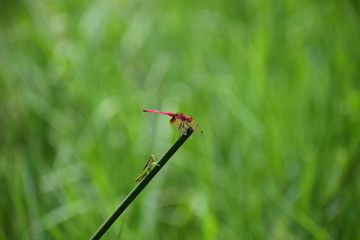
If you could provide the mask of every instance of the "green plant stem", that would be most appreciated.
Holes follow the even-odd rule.
[[[94,234],[90,239],[94,240],[96,239],[100,239],[122,213],[132,202],[137,196],[146,186],[151,180],[167,162],[173,155],[191,135],[195,129],[188,128],[186,132],[182,135],[179,138],[161,159],[158,163],[159,166],[156,165],[142,181],[132,190],[118,207],[113,213],[102,225]]]

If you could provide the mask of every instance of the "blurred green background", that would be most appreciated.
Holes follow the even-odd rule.
[[[140,112],[144,108],[186,113],[194,117],[204,131],[203,136],[195,135],[191,137],[105,235],[107,239],[360,239],[360,207],[360,81],[360,38],[359,3],[355,1],[156,1],[69,1],[0,1],[0,238],[1,239],[87,239],[92,235],[136,184],[134,180],[145,163],[150,153],[165,153],[179,135],[169,127],[169,116]]]

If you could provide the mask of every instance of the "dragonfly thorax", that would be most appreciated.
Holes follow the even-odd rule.
[[[174,117],[180,120],[181,121],[185,121],[190,123],[191,121],[192,123],[192,117],[187,115],[183,113],[176,113]]]

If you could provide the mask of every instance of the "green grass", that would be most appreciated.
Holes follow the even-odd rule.
[[[179,135],[168,126],[169,117],[141,112],[142,108],[184,112],[194,117],[204,131],[204,136],[192,136],[173,158],[107,233],[107,239],[238,239],[359,239],[360,193],[360,84],[359,5],[354,1],[280,1],[276,2],[232,1],[195,2],[191,1],[79,1],[3,2],[0,11],[0,239],[85,239],[90,237],[135,185],[134,180],[151,153],[164,153]]]

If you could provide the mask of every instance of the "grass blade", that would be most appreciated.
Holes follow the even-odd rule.
[[[151,180],[160,170],[167,162],[173,155],[191,135],[195,129],[188,128],[186,132],[182,135],[179,138],[161,159],[158,163],[160,166],[155,166],[143,180],[132,190],[118,207],[113,213],[103,224],[94,234],[90,239],[94,240],[96,239],[100,239],[123,212],[132,202],[137,196],[146,186]]]

